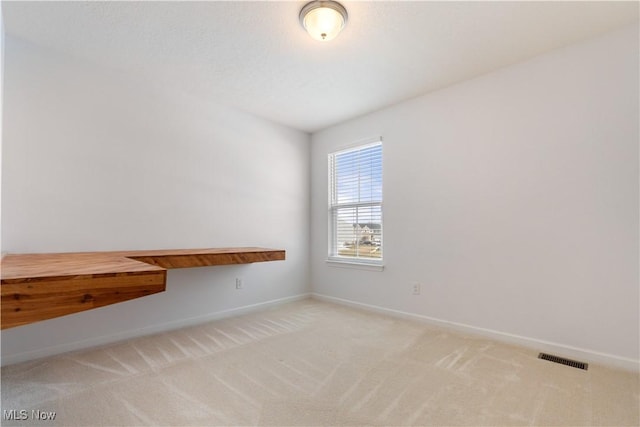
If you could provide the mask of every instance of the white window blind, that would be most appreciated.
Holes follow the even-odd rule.
[[[382,140],[329,154],[329,227],[330,231],[329,242],[329,259],[370,264],[381,264],[383,251],[382,240],[383,235],[382,218]]]

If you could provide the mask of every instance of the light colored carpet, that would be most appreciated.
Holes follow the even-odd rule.
[[[3,421],[3,425],[62,425],[67,426],[132,425],[280,425],[574,425],[639,425],[639,375],[591,365],[587,372],[537,359],[537,352],[411,322],[309,299],[256,313],[102,347],[2,368],[2,410],[27,410],[29,421]],[[55,421],[33,422],[31,410],[56,411]]]

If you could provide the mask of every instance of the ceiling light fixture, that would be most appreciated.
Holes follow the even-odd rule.
[[[328,41],[335,38],[345,26],[348,17],[346,9],[338,2],[331,0],[314,0],[304,6],[300,11],[299,18],[302,25],[313,38],[320,41]]]

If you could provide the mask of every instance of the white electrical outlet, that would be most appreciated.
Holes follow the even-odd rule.
[[[418,282],[413,282],[411,283],[412,289],[412,294],[415,295],[420,295],[421,293],[421,284]]]
[[[244,282],[242,278],[236,278],[236,289],[243,289],[244,285]]]

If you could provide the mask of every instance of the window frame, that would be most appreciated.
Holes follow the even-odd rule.
[[[384,235],[383,231],[384,215],[384,187],[383,158],[381,158],[381,169],[380,173],[382,182],[380,201],[353,202],[343,203],[334,203],[335,196],[338,183],[336,181],[336,170],[334,166],[336,156],[342,154],[365,149],[379,145],[381,150],[381,156],[383,152],[383,140],[382,136],[359,141],[350,145],[331,152],[327,156],[328,178],[327,182],[328,186],[328,240],[327,263],[332,266],[339,267],[355,268],[376,271],[382,271],[384,267]],[[372,206],[379,206],[380,210],[380,244],[381,258],[375,258],[338,255],[338,232],[336,224],[336,212],[340,209],[366,207]]]

